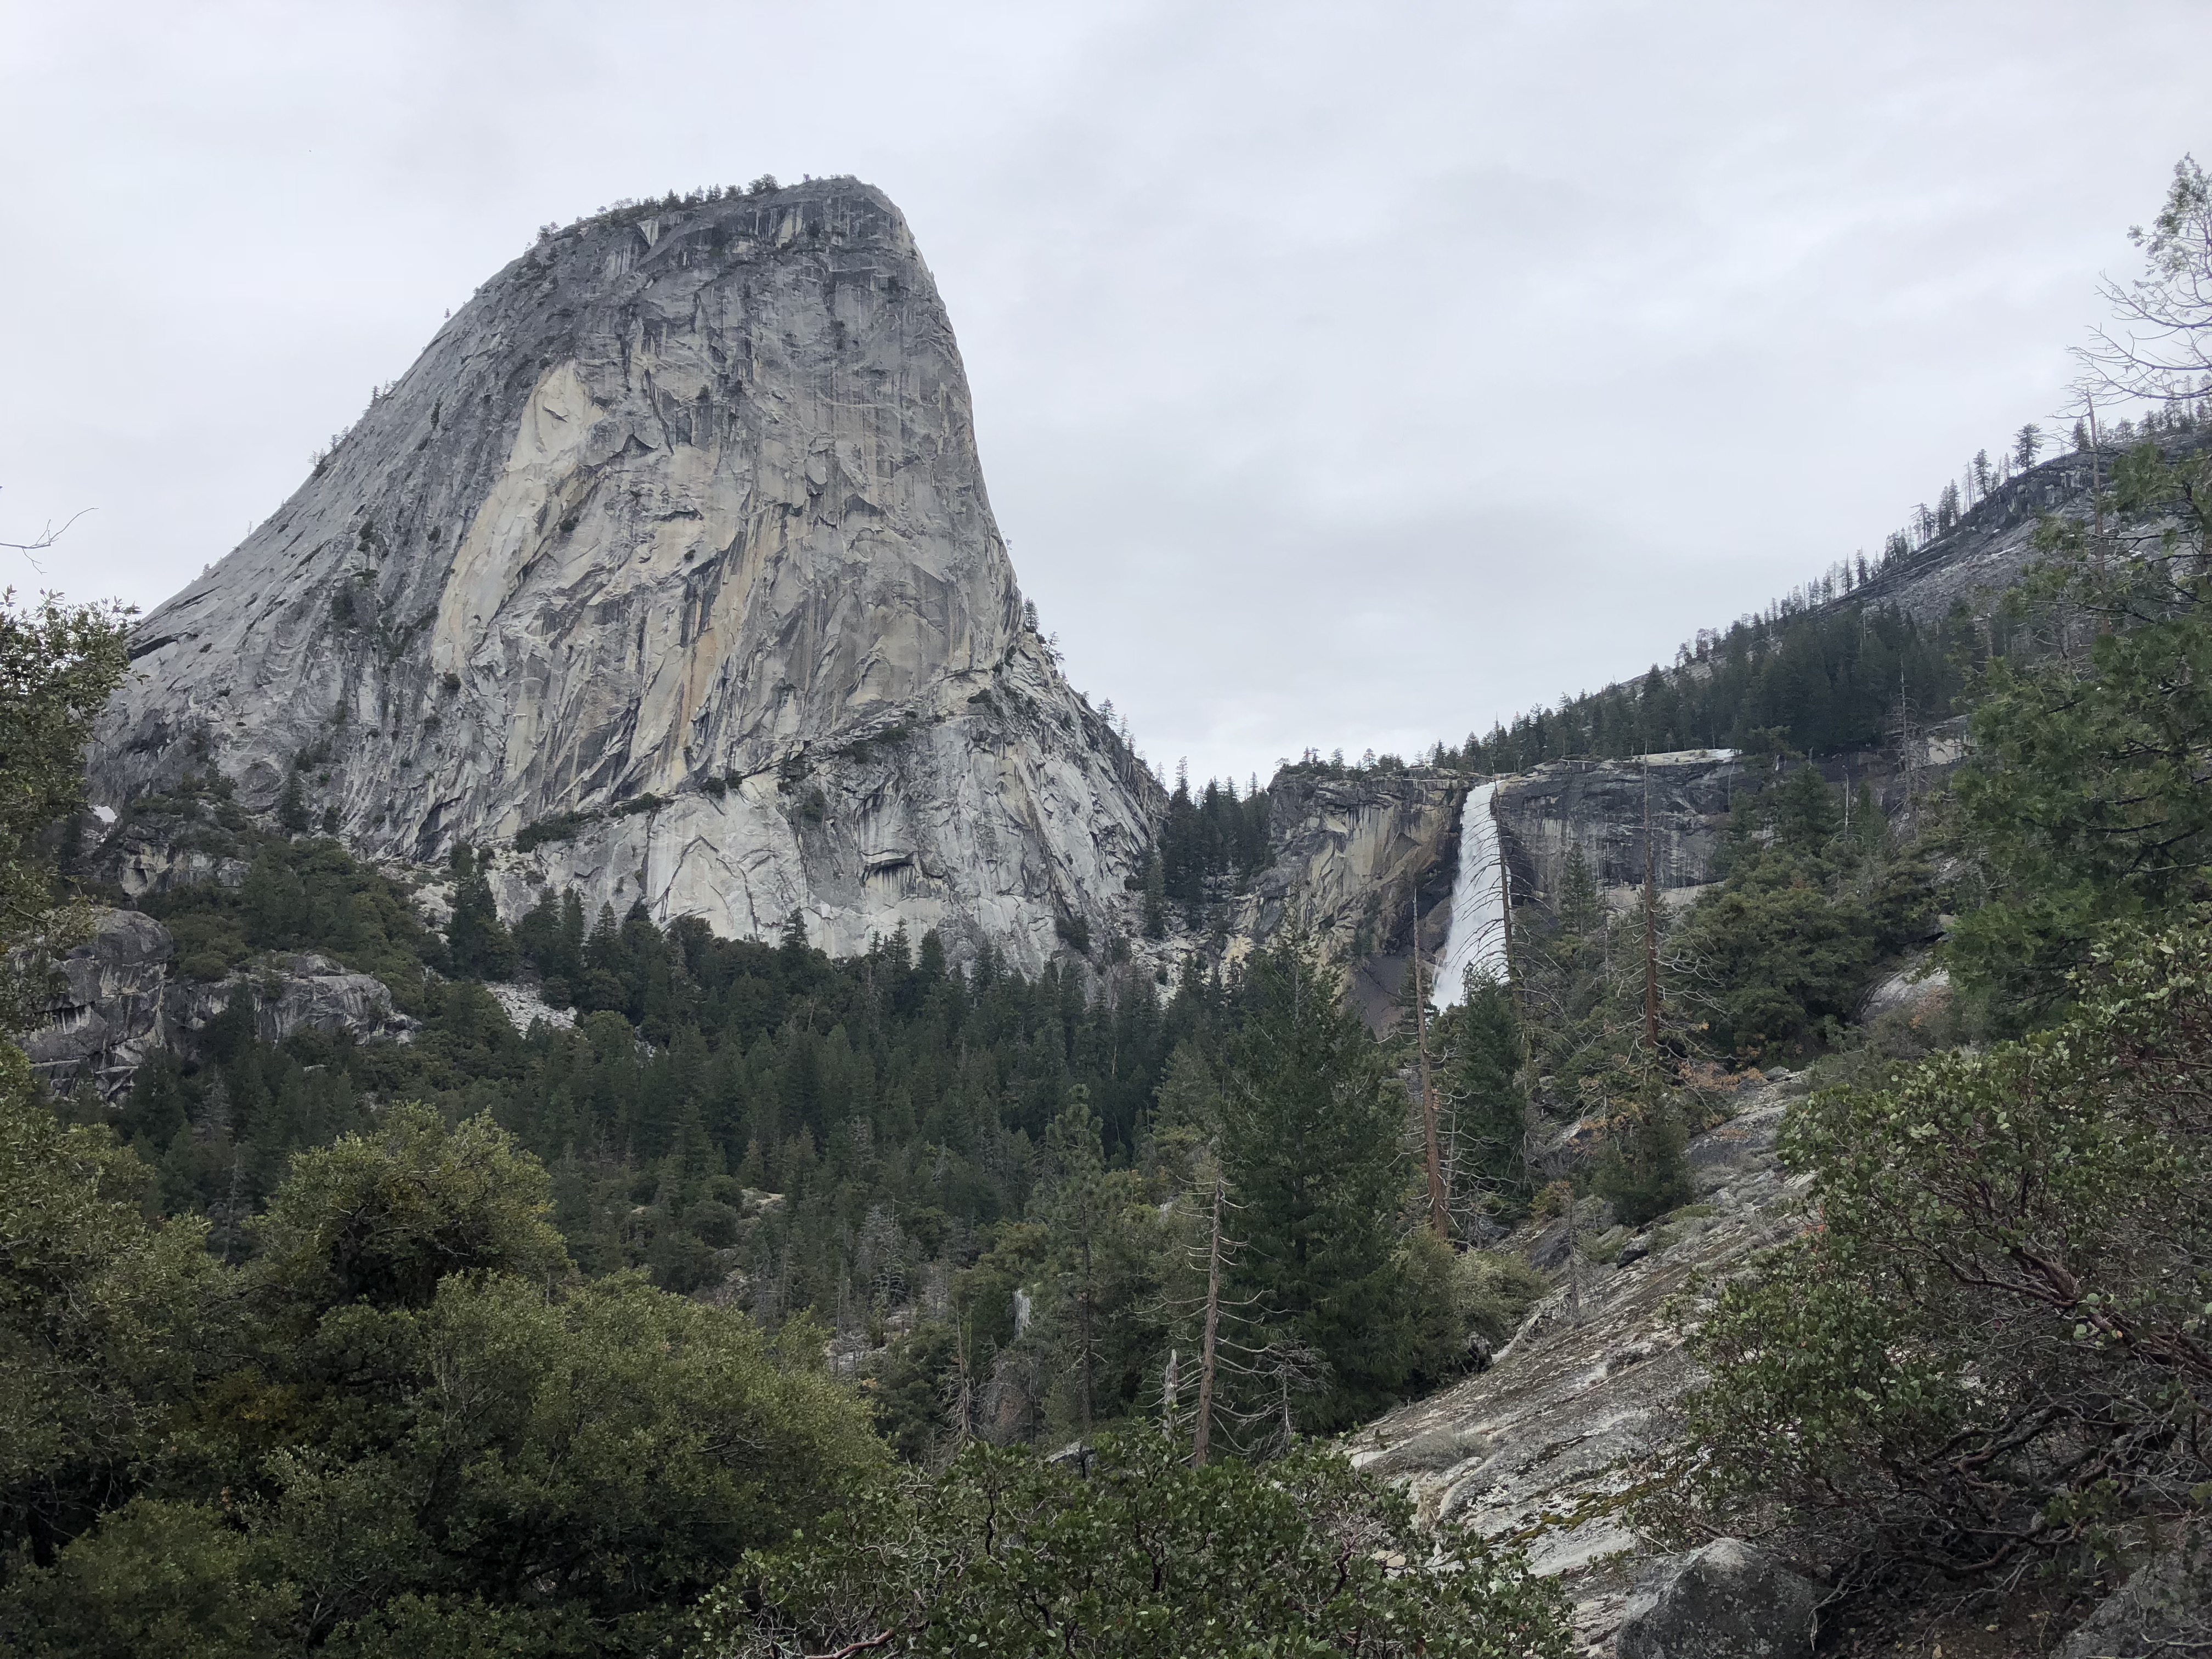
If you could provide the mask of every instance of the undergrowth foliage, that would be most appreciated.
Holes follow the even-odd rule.
[[[1356,1475],[1339,1455],[1307,1446],[1261,1468],[1233,1461],[1191,1468],[1180,1443],[1155,1431],[1106,1437],[1087,1457],[1046,1461],[1031,1452],[974,1447],[938,1480],[910,1480],[891,1502],[748,1560],[702,1614],[702,1652],[731,1659],[798,1659],[798,1656],[878,1650],[919,1655],[1098,1656],[1103,1659],[1229,1659],[1229,1656],[1432,1656],[1436,1659],[1547,1659],[1570,1651],[1559,1589],[1464,1531],[1419,1532],[1406,1499]]]
[[[1829,1090],[1796,1107],[1784,1129],[1784,1155],[1818,1194],[1813,1228],[1718,1296],[1692,1344],[1715,1381],[1691,1401],[1687,1466],[1645,1518],[1677,1535],[1758,1525],[1782,1529],[1850,1583],[1913,1572],[2006,1579],[2041,1565],[2083,1566],[2108,1555],[2148,1525],[2212,1508],[2212,1452],[2202,1428],[2212,1400],[2212,915],[2200,910],[2180,927],[2124,935],[2097,951],[2072,1019],[2015,1042],[1933,1056],[1882,1087]]]

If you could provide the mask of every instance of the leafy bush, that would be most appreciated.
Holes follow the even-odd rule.
[[[226,1291],[204,1247],[208,1224],[198,1217],[152,1225],[141,1212],[151,1172],[101,1128],[62,1127],[34,1094],[30,1066],[20,1049],[0,1042],[0,1236],[9,1242],[0,1255],[0,1561],[8,1552],[80,1531],[159,1448],[227,1334]]]
[[[19,610],[11,590],[0,593],[0,1030],[33,1022],[47,986],[39,949],[10,957],[18,946],[66,947],[87,918],[64,902],[41,840],[52,824],[83,806],[82,757],[93,722],[126,668],[131,611],[112,605],[69,607],[52,594]]]
[[[1546,1276],[1519,1255],[1477,1249],[1460,1254],[1455,1262],[1456,1300],[1460,1314],[1470,1330],[1482,1337],[1494,1349],[1510,1339],[1532,1306],[1550,1294],[1553,1287]]]
[[[1937,1054],[1884,1088],[1828,1090],[1795,1108],[1784,1132],[1787,1160],[1814,1180],[1817,1226],[1722,1292],[1692,1345],[1715,1379],[1688,1407],[1694,1459],[1650,1519],[1736,1530],[1783,1520],[1851,1582],[1905,1566],[1972,1578],[2039,1559],[2082,1561],[2107,1550],[2131,1527],[2201,1510],[2212,1497],[2212,1459],[2197,1431],[2212,1403],[2212,915],[2160,934],[2128,936],[2099,954],[2078,1017],[2055,1030],[1984,1052]]]
[[[702,1651],[728,1659],[759,1659],[872,1647],[912,1653],[1223,1659],[1262,1653],[1545,1659],[1570,1651],[1563,1601],[1556,1587],[1466,1532],[1419,1533],[1407,1500],[1358,1476],[1339,1455],[1308,1447],[1264,1468],[1231,1462],[1191,1468],[1181,1444],[1154,1431],[1107,1437],[1085,1455],[1047,1462],[1030,1453],[971,1446],[942,1478],[911,1480],[897,1495],[779,1551],[752,1555],[702,1615]]]
[[[245,1268],[223,1267],[200,1249],[204,1222],[151,1227],[139,1217],[137,1161],[101,1130],[63,1130],[28,1095],[20,1057],[0,1081],[0,1222],[37,1214],[37,1249],[0,1265],[0,1400],[11,1431],[0,1447],[0,1620],[11,1650],[45,1655],[664,1651],[732,1562],[870,1491],[885,1463],[850,1394],[821,1372],[821,1328],[795,1321],[780,1347],[741,1314],[669,1296],[629,1273],[581,1284],[546,1221],[546,1172],[486,1121],[450,1129],[423,1108],[398,1108],[376,1132],[303,1157],[258,1228],[265,1249]]]

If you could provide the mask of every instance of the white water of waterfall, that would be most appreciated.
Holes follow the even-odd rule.
[[[1471,789],[1462,808],[1458,870],[1451,902],[1451,915],[1429,1000],[1438,1008],[1449,1008],[1462,1000],[1465,975],[1472,968],[1478,977],[1506,979],[1505,887],[1498,827],[1491,808],[1496,784],[1484,784]]]

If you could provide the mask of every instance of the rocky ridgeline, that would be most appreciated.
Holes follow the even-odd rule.
[[[266,524],[137,629],[131,677],[102,720],[89,760],[94,802],[124,816],[114,885],[128,898],[195,881],[236,879],[215,854],[131,817],[133,800],[218,773],[264,822],[283,799],[368,858],[426,878],[459,840],[474,842],[510,918],[548,890],[576,888],[587,908],[700,917],[724,936],[774,937],[796,912],[816,945],[842,955],[899,927],[939,933],[955,962],[989,946],[1025,972],[1139,936],[1139,881],[1164,805],[1157,782],[1061,676],[1024,602],[988,504],[957,344],[932,278],[897,209],[868,185],[840,179],[617,211],[551,234],[483,285]],[[1377,1016],[1390,1005],[1414,942],[1441,949],[1465,779],[1419,769],[1328,781],[1294,773],[1276,782],[1274,864],[1231,904],[1224,933],[1231,959],[1304,910]],[[1640,884],[1647,780],[1662,889],[1681,893],[1705,881],[1740,763],[1696,756],[1546,768],[1501,791],[1500,814],[1518,902],[1547,902],[1573,846],[1618,898]]]
[[[1997,600],[2040,555],[2034,544],[2037,529],[2048,514],[2085,521],[2090,515],[2094,484],[2109,491],[2123,448],[2109,441],[2099,457],[2082,451],[2061,453],[1998,486],[1965,512],[1955,526],[1917,549],[1887,562],[1863,585],[1832,604],[1893,605],[1924,624],[1937,623],[1961,603],[1977,617],[1986,617]],[[2170,458],[2195,453],[2209,441],[2203,431],[2160,434],[2156,442]]]
[[[1303,913],[1325,948],[1346,966],[1348,991],[1378,1030],[1395,1018],[1413,940],[1413,896],[1419,896],[1422,948],[1431,972],[1444,948],[1466,778],[1418,768],[1333,779],[1288,773],[1272,789],[1273,863],[1231,900],[1224,920],[1226,958],[1232,963]],[[1532,919],[1554,902],[1570,857],[1577,848],[1609,902],[1632,904],[1644,880],[1647,783],[1654,872],[1666,902],[1686,903],[1711,879],[1735,793],[1757,786],[1756,763],[1698,751],[1636,760],[1557,763],[1500,782],[1497,808],[1518,914]],[[46,1076],[62,1092],[88,1079],[111,1095],[126,1087],[133,1068],[162,1048],[190,1054],[198,1026],[227,1005],[228,990],[196,989],[157,921],[119,909],[64,965],[68,988],[51,1009],[52,1026],[37,1038]],[[94,836],[81,871],[114,896],[138,900],[201,882],[238,887],[247,870],[237,841],[202,812],[133,811]],[[299,971],[316,988],[279,992],[294,969],[266,956],[216,982],[259,985],[272,1010],[318,1011],[307,1021],[368,1038],[404,1030],[404,1020],[370,1011],[370,981],[326,962]],[[509,919],[574,875],[563,867],[577,850],[498,848],[489,857]],[[573,1018],[518,985],[494,990],[519,1030],[541,1018],[558,1025]],[[414,903],[433,926],[445,923],[443,872],[413,869]],[[595,848],[650,847],[651,821],[639,814],[611,824]],[[1881,756],[1831,762],[1830,769],[1895,789]],[[1148,947],[1164,969],[1200,940],[1178,936]],[[1931,776],[1956,746],[1940,735],[1929,740]],[[271,1012],[277,1036],[296,1028],[294,1013]],[[891,765],[884,757],[854,757],[852,769]],[[358,984],[337,996],[333,975]],[[332,1024],[337,1002],[356,1010]],[[833,868],[823,890],[840,891]]]
[[[494,873],[511,906],[527,901],[530,878],[581,889],[587,904],[702,916],[725,935],[772,936],[796,910],[816,943],[842,954],[896,927],[939,930],[957,959],[985,942],[1032,971],[1076,935],[1125,927],[1158,787],[1060,675],[1020,594],[982,484],[963,370],[944,307],[902,217],[878,191],[848,179],[609,215],[551,235],[485,284],[270,520],[207,574],[147,617],[90,759],[94,799],[112,808],[195,773],[222,772],[247,810],[267,812],[296,778],[307,811],[370,857],[434,863],[461,838],[500,849]]]

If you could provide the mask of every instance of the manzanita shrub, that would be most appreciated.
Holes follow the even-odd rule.
[[[1812,1227],[1718,1294],[1691,1341],[1713,1380],[1690,1401],[1685,1467],[1644,1510],[1647,1523],[1692,1534],[1785,1528],[1849,1583],[1912,1568],[1968,1580],[2045,1565],[2087,1566],[2155,1524],[2212,1507],[2212,917],[2199,913],[2178,927],[2110,937],[2077,981],[2077,1013],[2061,1025],[2013,1043],[1935,1056],[1879,1088],[1826,1091],[1797,1104],[1784,1130],[1784,1157],[1811,1180]]]
[[[972,1445],[940,1476],[915,1476],[879,1507],[747,1560],[702,1613],[701,1651],[746,1659],[824,1654],[1094,1656],[1123,1659],[1229,1659],[1229,1656],[1432,1656],[1436,1659],[1550,1659],[1570,1650],[1562,1599],[1553,1584],[1531,1577],[1521,1559],[1456,1530],[1434,1536],[1417,1530],[1406,1499],[1355,1473],[1340,1456],[1308,1445],[1265,1465],[1231,1461],[1192,1468],[1185,1445],[1157,1431],[1106,1435],[1086,1454],[1045,1460],[1027,1450]]]

